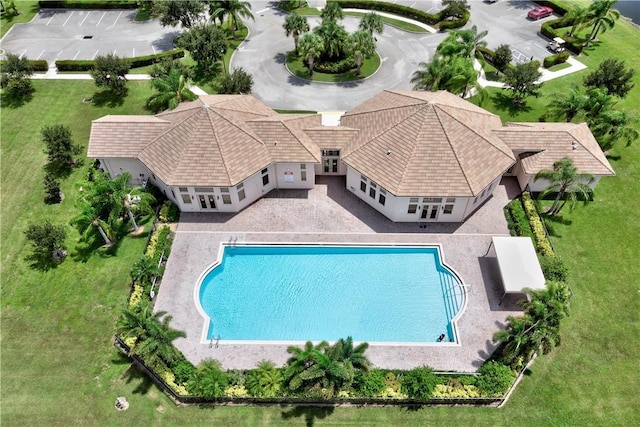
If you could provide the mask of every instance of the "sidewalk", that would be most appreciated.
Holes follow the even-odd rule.
[[[555,79],[587,68],[587,66],[570,56],[567,61],[570,67],[555,71],[550,71],[541,67],[539,70],[541,71],[542,75],[540,79],[535,83],[541,84],[540,83]],[[503,82],[490,81],[486,79],[486,75],[481,65],[476,58],[474,61],[474,69],[480,73],[478,80],[478,83],[483,87],[493,87],[504,88],[505,86]]]

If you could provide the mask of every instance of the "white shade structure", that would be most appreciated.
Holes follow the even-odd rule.
[[[494,247],[498,263],[504,290],[503,298],[509,293],[522,293],[525,288],[533,290],[545,289],[545,278],[538,260],[533,243],[530,237],[492,237],[492,243]]]

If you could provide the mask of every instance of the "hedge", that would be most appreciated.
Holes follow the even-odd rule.
[[[565,51],[555,54],[549,56],[544,59],[543,65],[545,68],[549,68],[553,66],[558,64],[565,63],[569,57],[570,56],[569,52]]]
[[[38,2],[40,8],[53,8],[76,9],[135,9],[139,7],[137,0],[96,0],[88,2],[89,1],[73,0],[41,0]]]
[[[352,9],[363,9],[390,13],[430,25],[434,25],[441,21],[441,14],[431,14],[405,6],[390,3],[367,0],[329,0],[329,1],[338,3],[343,9],[351,8]]]
[[[455,20],[447,20],[439,22],[439,27],[440,31],[443,31],[449,29],[459,28],[463,26],[467,23],[470,18],[470,14],[469,10],[465,10],[463,17],[459,19]]]
[[[29,63],[34,71],[44,71],[44,72],[48,71],[48,64],[46,60],[28,60]],[[6,60],[1,60],[0,63],[0,71],[2,71],[2,69],[5,65],[6,64]]]
[[[556,37],[560,37],[560,33],[555,30],[562,28],[570,27],[573,23],[571,20],[565,20],[564,18],[560,18],[543,23],[541,27],[541,33],[548,38],[552,39]],[[578,40],[579,39],[565,35],[562,37],[565,41],[565,47],[571,51],[576,54],[580,54],[584,47],[583,43]]]
[[[553,257],[555,254],[548,239],[537,209],[528,192],[524,192],[522,195],[523,206],[529,220],[534,238],[537,252],[541,255],[547,257]]]
[[[568,9],[563,5],[559,3],[554,1],[538,0],[533,0],[533,2],[543,6],[551,7],[554,11],[556,13],[562,16],[564,16],[568,11]]]
[[[175,59],[184,57],[184,49],[180,48],[156,54],[149,55],[130,58],[122,58],[130,64],[131,68],[135,68],[153,64],[165,58]],[[56,66],[59,71],[88,71],[94,68],[95,64],[95,60],[59,60],[55,62]]]

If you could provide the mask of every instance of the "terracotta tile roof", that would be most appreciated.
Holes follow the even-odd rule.
[[[191,186],[232,186],[245,179],[257,171],[271,163],[271,158],[264,144],[246,123],[244,119],[261,117],[261,113],[275,114],[273,110],[257,107],[254,102],[249,102],[237,96],[223,96],[223,101],[208,103],[204,101],[215,101],[214,97],[206,96],[171,112],[159,116],[173,119],[172,127],[147,145],[138,155],[139,160],[149,167],[165,184]]]
[[[154,116],[125,116],[107,115],[92,122],[87,156],[94,158],[135,158],[142,148],[158,135],[170,127],[170,122]]]
[[[289,114],[284,114],[248,121],[247,123],[264,142],[271,157],[274,162],[303,163],[311,163],[320,162],[320,150],[311,138],[304,132],[304,128],[320,124],[321,120],[321,116],[317,115]]]
[[[306,128],[305,132],[321,150],[324,149],[340,149],[344,154],[346,148],[350,147],[359,130],[343,126],[334,126],[330,127],[326,126],[319,126],[321,127]]]
[[[523,170],[528,174],[534,174],[541,170],[552,168],[554,162],[564,157],[570,157],[577,168],[580,172],[598,175],[614,175],[615,173],[588,127],[586,123],[575,124],[571,123],[509,123],[505,128],[493,130],[514,152],[533,152],[536,153],[522,159]]]
[[[360,130],[351,149],[342,160],[374,181],[396,196],[431,196],[470,197],[478,195],[498,176],[511,166],[515,160],[511,151],[491,130],[502,126],[499,117],[446,92],[411,92],[385,91],[346,114],[341,118],[341,123]]]

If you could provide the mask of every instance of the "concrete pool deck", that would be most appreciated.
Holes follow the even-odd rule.
[[[495,256],[485,256],[492,236],[509,235],[502,207],[519,193],[515,181],[508,178],[503,180],[489,200],[464,223],[427,224],[427,228],[419,228],[417,223],[393,223],[348,192],[344,184],[344,177],[318,176],[314,189],[274,191],[238,214],[182,214],[155,306],[155,311],[165,311],[173,317],[172,327],[186,332],[187,337],[175,341],[176,346],[195,364],[206,358],[218,359],[226,369],[251,369],[263,358],[282,366],[289,356],[285,344],[258,343],[244,344],[225,343],[223,336],[218,344],[201,341],[204,321],[194,304],[194,290],[201,275],[217,258],[220,244],[236,238],[238,242],[361,243],[440,244],[445,263],[454,269],[468,286],[467,305],[457,324],[460,344],[436,343],[429,345],[371,345],[366,354],[377,367],[404,369],[425,365],[444,371],[475,371],[496,347],[491,341],[492,334],[503,326],[507,316],[521,313],[516,305],[517,296],[510,296],[499,306],[502,290]]]

